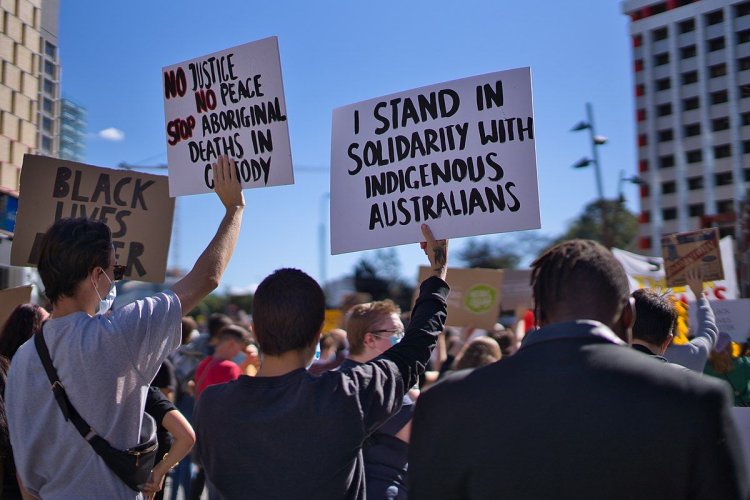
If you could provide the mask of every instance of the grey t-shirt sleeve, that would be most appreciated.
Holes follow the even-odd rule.
[[[178,348],[181,342],[181,318],[182,314],[181,305],[177,296],[171,290],[166,291],[144,299],[135,301],[111,313],[112,323],[122,336],[131,361],[148,385],[155,376],[167,355]]]

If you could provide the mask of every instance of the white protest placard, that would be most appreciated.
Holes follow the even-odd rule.
[[[188,195],[210,192],[213,188],[211,165],[218,157],[225,154],[236,160],[238,178],[244,188],[250,188],[290,184],[294,182],[284,94],[277,37],[263,39],[163,68],[164,101],[168,159],[170,196]]]
[[[731,300],[713,301],[710,304],[714,314],[716,325],[720,332],[728,333],[735,342],[744,343],[750,339],[750,299],[729,299]],[[688,307],[689,322],[690,326],[697,325],[697,307]]]
[[[530,68],[520,68],[437,84],[341,107],[333,111],[331,166],[331,252],[335,254],[416,242],[422,239],[420,225],[427,222],[438,239],[540,228]]]
[[[660,257],[645,256],[613,248],[612,253],[622,265],[628,277],[631,291],[643,288],[649,288],[664,292],[668,291],[679,298],[683,296],[690,301],[695,301],[694,296],[687,286],[668,287],[664,267],[664,259]],[[724,280],[710,281],[704,282],[704,289],[707,293],[709,300],[720,300],[735,299],[739,297],[736,276],[733,243],[732,238],[727,236],[720,240],[719,245],[724,276]]]

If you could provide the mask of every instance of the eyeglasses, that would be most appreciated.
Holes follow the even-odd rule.
[[[370,332],[370,333],[378,337],[384,337],[381,335],[377,335],[380,333],[386,333],[388,337],[395,337],[400,340],[404,337],[404,330],[374,330]]]
[[[114,265],[113,268],[113,276],[115,281],[118,281],[123,279],[125,274],[126,268],[126,266],[122,265]]]

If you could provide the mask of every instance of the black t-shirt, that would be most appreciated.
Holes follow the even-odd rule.
[[[159,388],[166,388],[172,391],[172,395],[176,393],[177,383],[175,368],[172,362],[167,359],[165,359],[151,384],[151,386]]]
[[[171,448],[173,440],[171,435],[162,425],[162,421],[167,413],[176,409],[172,402],[169,401],[159,388],[151,386],[148,389],[145,407],[145,412],[152,416],[156,422],[157,426],[157,433],[158,449],[156,459],[157,464]]]
[[[302,368],[278,377],[241,377],[235,381],[206,388],[196,406],[195,425],[198,437],[197,447],[209,480],[223,498],[365,499],[365,489],[362,447],[367,437],[401,409],[404,394],[413,386],[428,360],[446,316],[448,285],[438,278],[430,278],[423,283],[413,311],[413,318],[402,341],[378,358],[349,370],[328,372],[315,377]]]

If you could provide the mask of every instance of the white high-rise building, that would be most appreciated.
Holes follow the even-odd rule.
[[[640,226],[638,248],[645,253],[658,254],[662,234],[697,229],[712,222],[718,223],[723,234],[732,234],[742,201],[746,198],[750,184],[750,0],[624,0],[622,10],[630,19],[635,92],[639,175],[645,180],[640,193]]]

